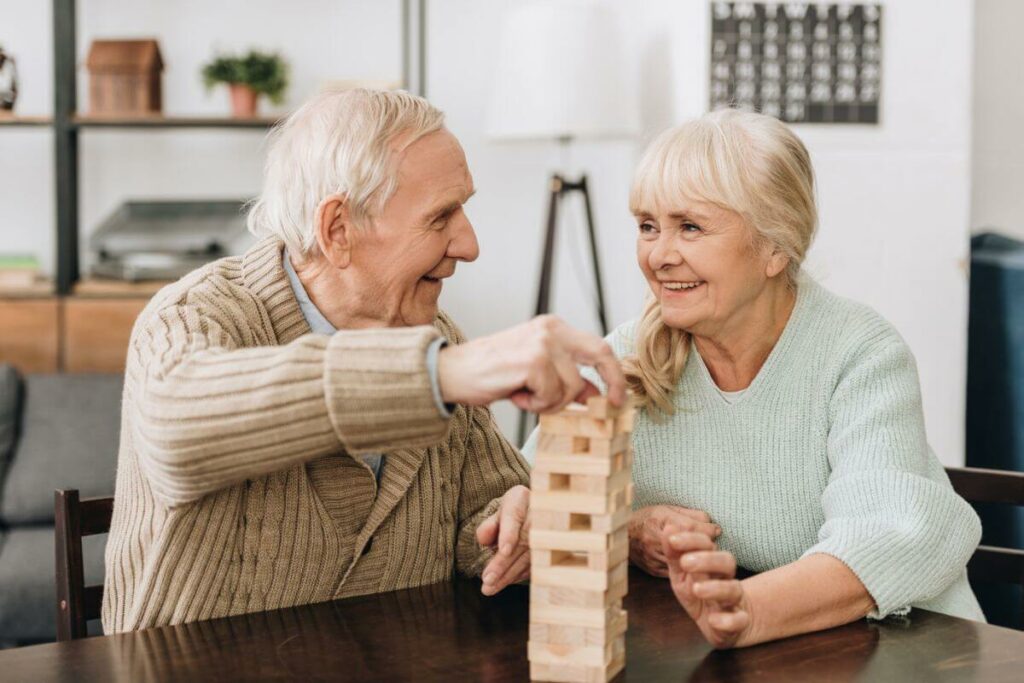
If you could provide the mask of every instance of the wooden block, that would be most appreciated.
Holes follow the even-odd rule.
[[[603,591],[608,590],[626,577],[628,562],[623,561],[609,569],[594,569],[589,567],[587,563],[568,565],[560,563],[553,563],[549,566],[531,566],[531,584],[542,586],[549,586],[575,588]]]
[[[633,511],[628,506],[624,506],[611,514],[593,515],[589,515],[590,528],[595,531],[609,533],[627,525]]]
[[[531,491],[538,492],[569,491],[571,482],[570,475],[565,473],[553,472],[542,470],[535,470],[531,472]]]
[[[616,434],[616,419],[597,419],[584,415],[574,415],[563,412],[556,414],[540,415],[540,427],[544,434],[558,435],[579,436],[591,438],[609,439]]]
[[[628,581],[619,581],[605,591],[596,591],[574,588],[531,585],[530,590],[530,605],[594,608],[607,609],[611,607],[621,607],[621,602],[627,593]]]
[[[606,533],[580,530],[571,530],[565,531],[542,529],[532,525],[529,534],[529,545],[531,549],[539,549],[577,551],[604,551],[608,549],[610,536]]]
[[[566,624],[555,624],[531,623],[529,627],[529,640],[534,642],[570,645],[598,645],[613,641],[626,632],[627,624],[627,615],[624,610],[618,609],[604,627],[596,628]]]
[[[624,636],[619,636],[610,644],[611,652],[611,660],[608,664],[600,666],[590,666],[575,664],[551,664],[541,661],[530,661],[530,674],[531,680],[556,682],[561,683],[606,683],[615,677],[625,667],[625,657]]]
[[[598,439],[591,439],[586,453],[591,456],[604,457],[608,457],[626,451],[631,445],[631,441],[632,435],[628,433],[623,433],[615,436],[610,440]]]
[[[557,531],[568,531],[573,528],[574,521],[579,529],[581,524],[580,520],[585,519],[586,523],[580,530],[589,530],[591,525],[590,515],[580,515],[568,512],[549,510],[539,510],[531,508],[529,512],[531,529],[539,529]],[[531,474],[531,488],[532,486],[532,472]]]
[[[528,657],[531,663],[555,665],[581,665],[589,667],[604,667],[611,664],[613,657],[613,643],[590,645],[571,645],[557,644],[528,641]]]
[[[541,432],[538,438],[537,451],[538,456],[545,454],[562,455],[585,454],[589,452],[590,446],[590,438],[576,435]]]

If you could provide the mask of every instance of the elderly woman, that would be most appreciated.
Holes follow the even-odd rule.
[[[979,620],[984,618],[966,579],[965,565],[980,537],[980,526],[974,511],[956,495],[926,440],[918,379],[911,351],[893,327],[870,308],[833,294],[800,271],[817,223],[811,162],[803,144],[783,123],[765,116],[726,109],[665,132],[650,147],[636,171],[630,202],[637,225],[637,260],[653,294],[641,319],[616,328],[609,339],[642,406],[634,433],[636,502],[630,529],[632,562],[651,574],[669,576],[675,596],[715,647],[738,647],[839,625],[867,616],[878,619],[918,607]],[[737,565],[757,574],[737,581]]]

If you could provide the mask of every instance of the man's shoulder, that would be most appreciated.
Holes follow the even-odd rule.
[[[243,256],[229,256],[209,263],[189,273],[178,280],[163,287],[154,295],[138,317],[135,326],[136,331],[156,323],[170,311],[192,311],[198,314],[206,315],[251,309],[252,305],[258,302],[258,298],[245,287],[242,275]]]

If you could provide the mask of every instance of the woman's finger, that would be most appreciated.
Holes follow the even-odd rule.
[[[730,578],[736,575],[736,562],[733,554],[725,551],[697,551],[684,554],[679,561],[681,570],[692,573],[705,573]]]
[[[703,600],[715,601],[721,609],[729,610],[739,603],[743,595],[743,588],[739,580],[720,580],[710,579],[694,583],[692,589],[695,596]]]
[[[682,554],[697,551],[709,551],[715,548],[714,543],[707,534],[693,531],[675,531],[680,527],[672,526],[667,526],[663,538],[663,551],[670,560]]]
[[[716,611],[708,615],[707,622],[711,627],[719,631],[730,633],[739,633],[749,626],[750,620],[749,614],[746,611],[740,610],[728,612]]]

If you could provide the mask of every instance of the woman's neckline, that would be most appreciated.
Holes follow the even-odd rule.
[[[742,404],[758,393],[789,346],[804,315],[810,292],[814,284],[809,278],[801,277],[797,285],[796,300],[782,333],[759,370],[749,385],[743,389],[727,392],[718,387],[698,350],[694,340],[690,339],[690,355],[695,358],[700,374],[704,381],[704,388],[719,404],[728,407]]]

